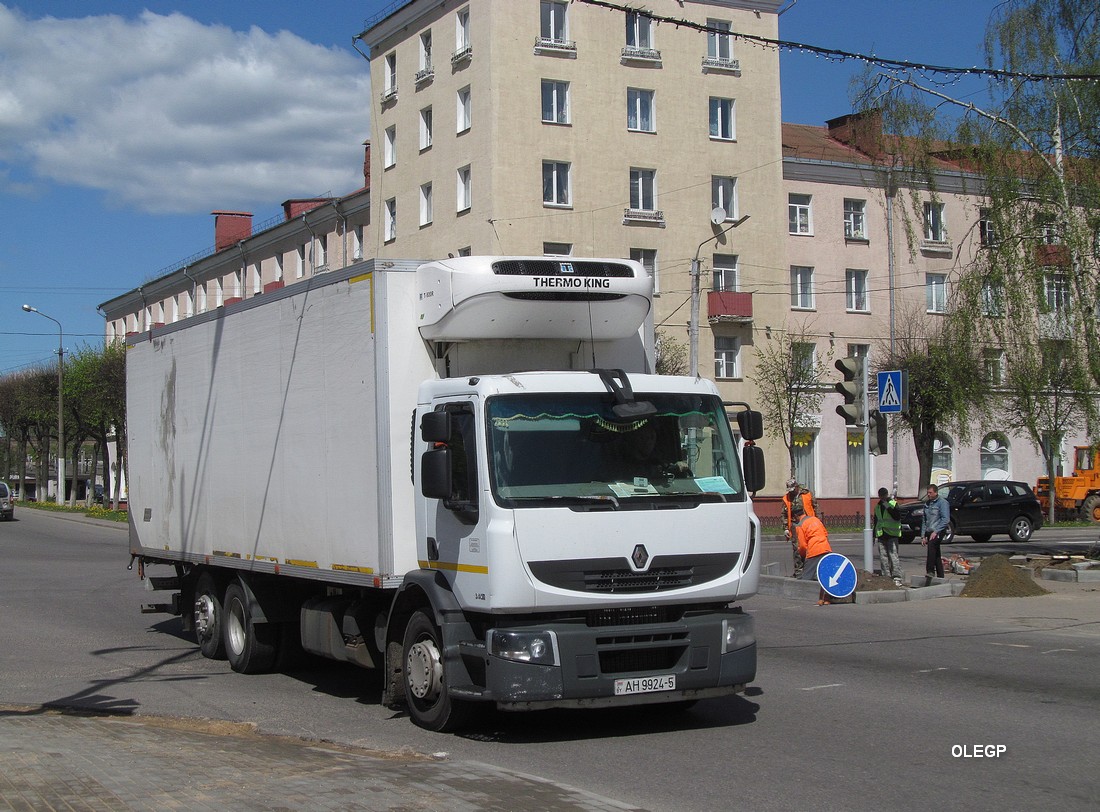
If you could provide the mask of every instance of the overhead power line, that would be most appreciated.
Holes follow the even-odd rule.
[[[1100,81],[1100,74],[1061,74],[1009,71],[995,68],[942,66],[904,60],[900,60],[818,46],[806,43],[765,37],[712,27],[689,20],[659,15],[643,9],[633,8],[604,0],[575,0],[578,2],[620,12],[636,14],[653,20],[658,23],[665,23],[706,33],[727,36],[767,47],[812,54],[841,61],[851,59],[888,69],[898,69],[957,76],[980,76],[1002,80],[1010,79],[1035,82],[1050,81]]]

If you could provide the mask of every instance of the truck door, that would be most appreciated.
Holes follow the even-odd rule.
[[[445,401],[434,404],[434,411],[444,411],[449,414],[450,432],[445,445],[448,451],[451,488],[447,497],[428,500],[425,509],[426,562],[420,565],[442,572],[463,605],[468,606],[486,602],[487,586],[487,553],[483,528],[486,522],[482,502],[483,476],[481,472],[483,453],[483,431],[480,427],[478,401],[474,399]]]

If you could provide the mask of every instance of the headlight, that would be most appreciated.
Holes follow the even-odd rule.
[[[551,631],[511,631],[494,629],[489,632],[489,646],[491,655],[510,660],[545,665],[559,665],[555,633]]]
[[[722,647],[721,653],[723,654],[738,650],[755,643],[754,621],[752,615],[740,615],[734,618],[723,620]]]

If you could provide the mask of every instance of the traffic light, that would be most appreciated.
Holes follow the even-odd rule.
[[[886,415],[876,409],[869,412],[869,424],[868,447],[869,453],[873,455],[882,455],[888,453],[888,444],[887,421]]]
[[[862,425],[865,406],[865,396],[863,366],[865,360],[860,357],[847,357],[836,360],[835,367],[844,375],[844,380],[835,385],[835,391],[842,395],[844,399],[844,405],[836,407],[836,412],[845,419],[846,423],[850,425]]]

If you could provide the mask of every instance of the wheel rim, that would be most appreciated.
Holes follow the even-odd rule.
[[[211,638],[216,616],[216,609],[213,597],[208,593],[203,593],[196,599],[194,612],[196,633],[201,640],[207,640]]]
[[[1030,523],[1026,520],[1022,519],[1017,521],[1016,526],[1015,524],[1016,536],[1022,541],[1027,540],[1031,533],[1031,528]]]
[[[235,600],[231,605],[226,624],[226,642],[228,647],[235,655],[239,655],[244,651],[247,635],[244,623],[244,613],[240,603]]]
[[[431,638],[418,641],[409,650],[406,663],[406,677],[408,689],[418,700],[434,701],[440,694],[442,689],[442,664],[439,650]]]

